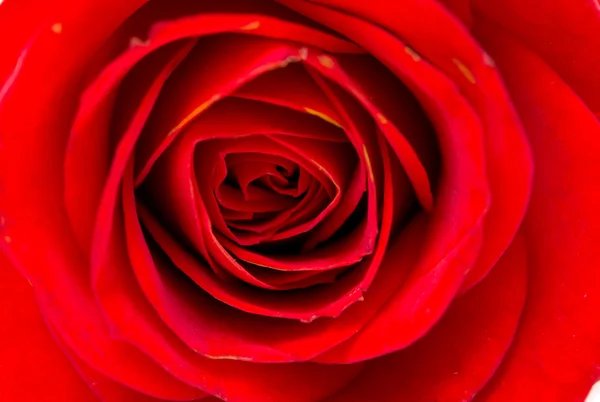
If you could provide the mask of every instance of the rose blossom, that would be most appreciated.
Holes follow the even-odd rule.
[[[599,376],[600,326],[593,315],[598,309],[599,174],[600,55],[600,7],[596,1],[468,1],[228,0],[224,1],[104,0],[70,1],[6,0],[0,7],[0,225],[3,253],[2,397],[7,400],[77,400],[328,401],[581,401]],[[11,265],[29,281],[32,292]]]

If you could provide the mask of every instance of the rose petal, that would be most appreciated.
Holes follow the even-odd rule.
[[[165,47],[143,58],[139,56],[125,60],[118,60],[104,70],[100,76],[89,86],[83,95],[72,127],[65,159],[65,201],[70,220],[81,247],[87,252],[91,247],[94,225],[102,197],[110,198],[110,190],[104,188],[115,188],[115,181],[122,175],[123,163],[130,155],[145,122],[156,101],[159,91],[168,77],[190,50],[194,40]],[[111,142],[122,142],[117,152],[116,161],[112,165]],[[118,95],[123,96],[124,90],[128,99],[127,108],[115,103]],[[111,175],[113,183],[105,183]],[[113,121],[119,119],[119,126]],[[117,132],[111,136],[111,129]]]
[[[576,94],[536,55],[491,21],[477,18],[476,25],[478,36],[497,60],[518,111],[526,127],[536,163],[536,172],[531,203],[524,224],[524,231],[530,266],[529,272],[530,282],[527,303],[515,342],[497,375],[481,396],[482,400],[493,401],[538,399],[550,401],[583,400],[592,385],[599,375],[598,364],[600,357],[600,332],[595,320],[600,304],[598,285],[600,279],[598,270],[594,268],[599,256],[600,227],[597,210],[600,194],[595,184],[600,180],[599,154],[600,150],[600,127],[596,118]]]
[[[130,164],[123,186],[124,204],[124,215],[127,233],[115,229],[112,246],[109,250],[115,258],[108,259],[114,264],[107,264],[96,284],[99,299],[114,326],[114,336],[126,339],[148,353],[164,367],[179,378],[224,399],[239,401],[267,398],[280,399],[284,393],[289,393],[288,400],[309,402],[327,395],[338,389],[352,379],[360,369],[360,365],[335,367],[312,364],[276,365],[257,365],[245,362],[247,355],[257,351],[246,347],[244,355],[220,355],[218,350],[222,324],[229,324],[219,310],[219,303],[211,303],[209,296],[204,303],[175,303],[176,299],[165,300],[164,296],[173,290],[184,296],[189,290],[172,271],[162,273],[153,269],[154,262],[135,216],[133,193],[133,170]],[[214,325],[199,327],[191,320],[180,320],[189,313],[202,313],[215,316]],[[117,255],[128,253],[141,286],[153,302],[151,307],[138,286],[126,259]],[[183,345],[181,339],[192,342],[197,352]],[[166,327],[165,322],[172,327],[176,320],[177,336]],[[199,355],[200,351],[212,350],[213,354]],[[128,236],[126,245],[122,240],[123,235]],[[304,385],[307,381],[313,385],[307,389]],[[200,296],[200,290],[195,289],[196,296]],[[139,275],[142,268],[146,274]],[[114,225],[119,229],[123,225]]]
[[[204,86],[200,85],[196,91],[189,91],[189,77],[183,81],[184,94],[190,94],[194,96],[184,98],[183,103],[175,110],[176,116],[171,116],[165,122],[158,118],[158,126],[151,131],[144,139],[147,151],[145,156],[141,158],[142,162],[136,183],[141,182],[162,150],[164,150],[181,129],[191,120],[222,96],[233,91],[256,75],[301,58],[300,46],[287,42],[288,48],[297,50],[287,54],[288,59],[282,58],[278,60],[279,64],[267,66],[265,61],[258,61],[258,65],[251,69],[245,71],[252,63],[247,60],[257,60],[251,49],[247,49],[241,42],[258,43],[262,42],[249,40],[242,37],[230,39],[234,41],[236,48],[228,52],[222,45],[208,53],[208,57],[221,58],[218,64],[232,66],[231,72],[224,69],[216,71],[210,67],[212,74],[207,74],[196,69],[192,72],[200,78],[211,79]],[[196,29],[200,21],[196,17],[184,22],[178,21],[175,29],[172,25],[165,26],[161,25],[156,28],[157,36],[173,36],[177,38],[186,34],[188,30]],[[267,36],[275,38],[282,38],[280,20],[273,21],[265,17],[261,21],[261,33],[254,30],[241,32]],[[299,36],[309,45],[321,46],[314,32],[300,32]],[[240,60],[244,60],[241,71],[235,70]],[[289,40],[290,30],[283,29],[286,34],[283,39]],[[234,17],[230,17],[220,23],[228,25]],[[231,77],[246,77],[241,81],[231,81]],[[167,140],[163,141],[164,133],[170,133]],[[262,43],[267,44],[275,42],[264,39]],[[157,110],[170,109],[167,107],[157,107]],[[196,67],[207,66],[206,61]],[[226,28],[221,28],[221,32],[226,32]],[[266,61],[274,56],[266,56]],[[262,32],[266,25],[267,33]],[[281,45],[282,51],[285,46]],[[208,84],[208,88],[203,87]]]
[[[331,237],[338,231],[356,209],[362,199],[366,199],[366,210],[364,218],[360,225],[347,236],[343,236],[342,240],[354,245],[340,251],[344,254],[351,255],[358,253],[361,257],[369,254],[373,251],[378,233],[377,221],[379,201],[382,193],[382,165],[375,132],[372,128],[372,122],[362,108],[341,88],[325,81],[317,72],[313,65],[316,60],[311,51],[307,58],[306,62],[314,68],[309,68],[312,77],[331,102],[346,129],[349,140],[354,147],[360,162],[349,187],[342,196],[340,205],[311,235],[311,239],[304,245],[304,250],[310,250]],[[349,258],[338,253],[331,253],[331,257]]]
[[[412,171],[411,175],[415,185],[423,187],[421,198],[430,199],[439,179],[439,173],[441,159],[435,131],[428,117],[416,98],[397,76],[373,57],[337,55],[336,58],[340,64],[344,73],[339,79],[344,81],[353,92],[355,97],[365,106],[376,119],[379,129],[385,129],[385,136],[408,171]],[[429,211],[432,206],[429,201],[424,201],[423,207]],[[422,164],[412,168],[411,163]],[[417,182],[420,177],[424,182]],[[425,169],[426,175],[421,170]]]
[[[182,248],[152,216],[143,206],[138,205],[140,216],[144,225],[169,259],[173,261],[174,267],[182,271],[205,291],[209,293],[219,300],[241,310],[263,315],[278,317],[285,317],[292,313],[291,317],[297,317],[312,316],[311,304],[300,310],[306,310],[298,315],[296,303],[304,303],[303,298],[308,296],[296,295],[290,300],[285,299],[289,296],[285,294],[277,295],[264,293],[232,281],[223,282],[211,276],[205,265],[197,258]],[[298,271],[291,273],[284,271],[286,276],[275,277],[276,284],[271,282],[275,274],[282,271],[269,270],[274,274],[264,281],[270,283],[274,289],[281,289],[280,283],[285,284],[289,283],[293,284],[295,280],[303,282],[304,278],[312,278],[306,282],[323,280],[325,282],[329,282],[341,271],[337,270],[328,270],[323,272],[305,271]],[[259,280],[265,277],[265,272],[258,272],[249,265],[244,265],[245,269]],[[163,261],[162,265],[166,268],[169,264]],[[282,327],[282,332],[286,331]],[[284,280],[287,276],[288,281]],[[241,331],[240,336],[244,335]]]
[[[226,242],[225,238],[212,233],[210,217],[205,211],[200,211],[199,216],[202,220],[196,229],[194,222],[189,222],[188,215],[180,214],[182,210],[190,211],[192,215],[197,214],[197,209],[198,196],[192,198],[186,188],[191,184],[196,187],[196,180],[186,175],[186,169],[189,175],[189,163],[185,161],[191,158],[190,154],[193,149],[194,137],[189,137],[186,144],[178,141],[171,147],[166,155],[169,159],[162,160],[161,167],[148,183],[149,187],[153,189],[152,194],[157,194],[150,199],[157,200],[163,199],[164,206],[160,208],[162,216],[166,217],[185,233],[203,255],[207,258],[214,258],[221,266],[228,267],[227,270],[244,274],[237,263],[222,249],[218,249],[219,245],[217,238],[230,249],[234,246],[232,242]],[[272,148],[274,143],[260,138],[250,139],[237,143],[241,150],[256,152]],[[344,183],[345,179],[340,180],[336,173],[344,174],[345,170],[338,165],[332,165],[324,154],[322,157],[314,156],[324,167],[323,172],[333,171],[337,176],[331,180]],[[196,242],[200,233],[206,238],[212,237],[214,239],[207,242]],[[245,276],[245,280],[253,280]],[[203,160],[210,162],[209,158]],[[204,252],[202,247],[207,247]],[[311,140],[306,144],[312,144]]]
[[[0,305],[0,319],[2,323],[0,334],[3,346],[0,351],[0,394],[4,399],[13,401],[44,400],[50,395],[59,396],[65,400],[91,401],[95,399],[93,395],[58,347],[46,327],[34,297],[33,290],[26,280],[16,270],[3,252],[0,252],[0,294],[2,298]]]
[[[86,264],[78,249],[63,207],[63,198],[61,192],[63,152],[66,144],[70,118],[74,112],[79,80],[82,74],[84,62],[123,19],[142,4],[135,1],[109,1],[102,4],[57,2],[45,16],[50,21],[60,21],[65,28],[59,35],[47,26],[41,27],[39,33],[25,50],[21,65],[17,66],[15,78],[0,99],[0,130],[3,134],[0,162],[0,172],[2,184],[1,208],[4,225],[4,242],[10,242],[9,253],[15,264],[32,282],[44,317],[74,351],[101,372],[135,388],[140,388],[161,397],[178,397],[186,393],[193,394],[188,388],[176,381],[129,345],[111,339],[100,312],[93,303],[86,279]],[[147,370],[142,377],[137,369],[142,364]],[[31,97],[31,88],[37,88],[35,97]],[[31,253],[30,244],[35,244],[36,253]],[[77,326],[68,320],[77,316]],[[24,120],[22,112],[28,110],[29,115]],[[61,105],[58,109],[47,105]],[[49,134],[40,136],[41,131]]]
[[[94,400],[100,399],[101,400],[108,400],[142,402],[155,402],[163,400],[149,396],[126,387],[100,374],[71,352],[59,339],[55,337],[55,341],[61,347],[62,351],[69,359],[71,363],[86,383],[95,396]],[[205,401],[204,397],[194,398],[193,401],[200,400]],[[181,400],[187,401],[191,400],[188,396]]]
[[[135,78],[123,86],[124,90],[130,89],[134,93],[138,93],[141,99],[129,99],[133,106],[129,107],[127,112],[123,112],[124,128],[121,141],[118,145],[110,167],[96,215],[88,207],[94,208],[94,201],[87,199],[92,203],[87,203],[78,197],[69,198],[75,194],[66,194],[67,207],[71,206],[70,213],[71,222],[79,222],[74,228],[75,232],[81,234],[77,229],[87,230],[85,226],[89,218],[84,214],[91,214],[95,219],[91,248],[92,277],[97,265],[103,257],[113,223],[112,219],[117,201],[119,185],[126,166],[132,155],[136,142],[144,124],[155,103],[161,89],[168,77],[191,49],[195,42],[190,42],[171,48],[167,48],[166,56],[170,56],[162,63],[150,56],[147,61],[153,69],[141,71],[134,69]],[[78,184],[78,188],[89,189],[84,183],[89,172],[67,164],[66,171],[75,171],[80,172],[68,175],[73,185]],[[98,177],[92,177],[86,182],[93,182]],[[148,64],[143,64],[139,66],[148,69]],[[165,53],[155,52],[164,57]],[[127,84],[131,84],[134,88],[129,88]],[[71,200],[73,204],[69,205]]]
[[[373,313],[369,310],[381,305],[389,290],[371,294],[368,300],[360,304],[349,314],[343,314],[335,320],[319,320],[308,325],[290,321],[273,321],[256,316],[249,316],[241,312],[227,307],[213,299],[207,298],[196,288],[183,279],[172,278],[173,268],[161,263],[159,258],[156,263],[163,266],[156,267],[163,281],[155,279],[153,284],[147,282],[150,287],[163,289],[165,299],[159,303],[167,307],[175,305],[170,315],[176,317],[183,314],[182,323],[196,322],[200,327],[216,331],[204,347],[199,343],[194,347],[204,349],[208,344],[215,355],[217,347],[222,349],[218,355],[242,356],[249,351],[254,351],[254,359],[266,360],[275,359],[273,352],[267,355],[268,349],[279,350],[277,359],[281,359],[284,353],[293,355],[295,360],[303,360],[322,351],[333,343],[338,343],[355,333],[354,328]],[[323,303],[322,297],[340,297],[331,289],[327,289],[324,295],[314,291],[305,295],[301,293],[281,295],[265,294],[249,287],[241,287],[231,282],[217,281],[201,266],[189,271],[194,264],[199,265],[199,261],[183,251],[177,243],[170,240],[167,233],[146,217],[144,221],[155,237],[161,235],[163,247],[178,266],[188,268],[188,275],[203,284],[203,288],[219,299],[240,309],[267,315],[280,316],[289,311],[298,314],[301,310],[308,317],[319,312],[314,306]],[[413,225],[397,241],[405,247],[397,248],[392,260],[394,264],[387,263],[386,270],[397,282],[405,274],[415,256],[414,250],[418,248],[424,226],[422,219],[419,225]],[[139,265],[136,269],[144,268],[146,273],[138,273],[138,278],[156,278],[155,269],[147,265]],[[380,283],[395,288],[397,284],[388,277]],[[141,241],[130,244],[131,251],[145,242]],[[199,305],[210,306],[204,309],[197,309]],[[382,241],[380,250],[386,250]],[[340,288],[347,293],[347,286]],[[229,339],[224,343],[218,339]],[[223,321],[224,316],[232,318]],[[392,219],[387,219],[389,227]]]
[[[504,89],[498,73],[493,68],[493,61],[484,53],[465,28],[436,1],[432,0],[423,1],[415,0],[392,3],[379,0],[369,4],[356,0],[322,0],[316,2],[348,12],[385,29],[399,38],[403,38],[413,48],[408,53],[420,60],[422,55],[452,79],[478,114],[485,134],[484,139],[487,174],[492,195],[490,209],[484,221],[484,233],[486,240],[483,244],[479,259],[463,285],[463,290],[482,279],[510,242],[522,219],[530,193],[532,169],[530,152],[521,126]],[[374,43],[372,37],[365,34],[365,29],[357,29],[347,32],[348,27],[356,24],[346,25],[338,29],[384,62],[393,53],[388,50],[384,53],[377,49],[382,43]],[[329,20],[325,23],[333,28],[340,23],[339,17],[333,24]],[[428,24],[419,23],[427,18]],[[505,160],[511,160],[512,164],[506,164]]]
[[[283,69],[275,70],[256,78],[237,90],[232,96],[266,102],[315,115],[336,126],[341,128],[340,117],[320,89],[307,73],[303,66],[292,64]]]
[[[286,33],[286,39],[301,38],[309,43],[318,43],[325,48],[342,51],[353,51],[347,42],[314,29],[268,16],[244,15],[231,15],[227,17],[221,14],[190,16],[184,21],[164,22],[156,26],[151,33],[146,45],[135,47],[126,52],[107,67],[91,86],[83,100],[83,108],[75,122],[75,132],[72,136],[66,161],[66,198],[70,213],[70,218],[84,249],[88,250],[91,236],[89,229],[92,225],[91,217],[94,216],[103,185],[103,178],[107,175],[108,163],[107,153],[109,137],[107,133],[107,127],[97,123],[108,123],[116,84],[139,60],[167,43],[191,36],[233,31],[247,34],[271,37],[280,37],[282,28]],[[254,22],[252,19],[258,19],[262,22],[255,30],[240,29]],[[86,177],[92,176],[92,180],[82,180],[77,172],[86,172]],[[92,125],[95,134],[88,133],[86,122]]]
[[[357,66],[359,60],[350,60],[346,59],[346,63],[341,65],[335,57],[330,57],[330,60],[334,63],[330,66],[320,62],[322,56],[308,57],[307,62],[314,68],[322,74],[344,88],[351,93],[362,106],[368,110],[374,120],[376,125],[385,135],[404,167],[414,187],[416,193],[421,203],[426,210],[431,210],[433,202],[429,180],[426,171],[411,145],[393,124],[389,124],[389,121],[373,103],[369,95],[364,93],[360,87],[345,71],[345,64]],[[350,70],[355,71],[356,67]]]
[[[350,386],[326,401],[364,401],[368,400],[402,402],[445,400],[470,400],[495,372],[511,342],[518,325],[526,294],[526,252],[523,239],[518,236],[489,276],[468,293],[455,301],[441,320],[426,336],[407,349],[369,361],[359,377],[354,380]]]
[[[345,14],[335,12],[327,8],[286,0],[285,4],[343,31],[350,37],[362,44],[404,81],[422,103],[438,132],[443,162],[443,171],[439,186],[439,193],[429,230],[427,248],[407,283],[402,289],[398,289],[388,303],[366,327],[343,346],[334,349],[320,357],[318,361],[347,362],[365,359],[394,351],[407,345],[424,334],[429,327],[434,324],[456,294],[481,245],[481,225],[489,204],[489,194],[484,169],[482,138],[478,118],[454,85],[424,60],[416,61],[401,42],[386,31]],[[385,328],[393,328],[399,335],[384,342],[374,341]],[[375,289],[380,277],[384,277],[380,272],[371,288]],[[384,291],[394,293],[390,288]]]
[[[536,52],[582,99],[598,118],[600,111],[600,82],[596,72],[600,70],[600,53],[593,50],[600,48],[600,7],[597,1],[587,1],[583,0],[569,1],[565,0],[549,2],[539,0],[524,2],[514,0],[501,2],[476,0],[471,2],[476,16],[482,15],[499,24]]]
[[[190,144],[185,147],[195,146],[196,176],[200,180],[198,184],[213,225],[223,234],[242,245],[248,245],[247,239],[232,234],[219,214],[210,181],[201,178],[211,175],[216,168],[221,170],[219,182],[225,179],[226,169],[220,154],[230,155],[243,154],[251,151],[263,153],[267,155],[283,155],[282,149],[287,149],[286,153],[292,157],[306,171],[310,173],[328,192],[332,200],[328,210],[337,206],[346,188],[356,161],[352,147],[347,144],[314,140],[330,138],[328,129],[334,129],[333,135],[337,135],[338,129],[313,116],[304,115],[281,108],[262,103],[236,99],[226,99],[207,112],[197,123],[192,124],[186,135],[197,137],[198,145]],[[309,221],[303,226],[291,226],[291,222],[287,222],[287,229],[267,236],[263,240],[279,240],[309,230],[323,219]],[[264,138],[255,140],[247,136],[253,133],[262,133],[269,136],[270,140],[266,143]],[[230,137],[235,141],[222,141],[198,142],[205,138]],[[245,206],[261,213],[262,207],[255,205]],[[232,119],[228,118],[233,112],[240,118]],[[249,144],[245,150],[243,143]],[[264,145],[258,146],[257,141]],[[331,157],[332,151],[335,156]]]
[[[441,3],[453,13],[455,17],[459,19],[466,27],[471,28],[473,23],[473,14],[471,9],[472,5],[472,0],[437,0]]]

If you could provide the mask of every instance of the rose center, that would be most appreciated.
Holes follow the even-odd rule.
[[[288,220],[301,215],[307,203],[302,203],[309,191],[313,192],[318,185],[310,174],[296,163],[281,157],[254,153],[228,154],[225,158],[227,173],[224,179],[215,188],[215,197],[219,204],[220,211],[229,229],[240,234],[254,234],[263,241],[267,240],[275,234],[283,231],[288,224]]]

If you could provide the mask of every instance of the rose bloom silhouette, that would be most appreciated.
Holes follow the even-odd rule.
[[[600,257],[600,125],[600,7],[596,1],[385,0],[198,0],[5,0],[0,6],[0,226],[2,250],[0,392],[2,400],[206,401],[253,402],[582,401],[600,375]]]

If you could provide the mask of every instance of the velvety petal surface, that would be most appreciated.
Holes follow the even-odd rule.
[[[35,300],[33,290],[26,280],[14,267],[3,252],[0,252],[0,319],[2,323],[0,327],[0,337],[2,344],[0,351],[0,398],[9,401],[22,401],[45,400],[49,394],[64,400],[75,400],[84,402],[95,401],[95,397],[58,346],[48,330]]]
[[[0,58],[0,244],[1,295],[2,335],[12,349],[0,353],[0,398],[40,398],[35,381],[67,399],[130,401],[314,402],[508,400],[580,401],[600,375],[600,331],[593,318],[600,308],[599,251],[600,101],[597,73],[600,7],[594,0],[544,2],[436,0],[310,0],[193,2],[152,0],[54,1],[38,6],[33,1],[0,0],[0,37],[13,37]],[[271,251],[293,239],[300,256]],[[31,13],[21,27],[7,21]],[[39,359],[41,363],[28,373],[26,366]]]
[[[536,163],[536,171],[531,204],[525,220],[523,232],[529,256],[529,278],[528,297],[521,324],[514,343],[498,373],[481,395],[481,401],[503,401],[509,398],[520,400],[541,399],[549,401],[582,401],[594,382],[600,377],[600,330],[596,318],[600,302],[599,271],[595,268],[599,257],[600,225],[597,207],[600,201],[599,180],[600,127],[598,121],[582,101],[547,64],[498,25],[484,19],[476,21],[476,32],[492,55],[496,59],[528,134]]]
[[[520,316],[525,300],[527,280],[527,258],[524,241],[520,236],[512,245],[486,279],[468,293],[456,299],[444,316],[427,335],[406,349],[386,356],[374,359],[365,364],[364,371],[345,389],[326,401],[374,401],[413,402],[469,400],[478,392],[495,372],[512,340],[518,325]]]
[[[539,0],[523,2],[518,0],[500,1],[472,0],[472,8],[476,21],[479,16],[486,17],[480,21],[494,21],[514,35],[517,40],[531,49],[548,64],[583,101],[597,118],[600,113],[600,83],[597,72],[600,68],[600,52],[596,51],[600,46],[600,4],[594,0],[561,0],[549,2]]]
[[[134,388],[141,389],[158,397],[193,398],[204,394],[179,382],[128,345],[109,338],[108,329],[94,303],[87,284],[86,263],[76,246],[64,208],[61,191],[55,191],[62,187],[62,168],[69,124],[75,110],[79,81],[86,61],[100,44],[124,18],[143,3],[130,1],[69,4],[57,1],[46,17],[48,22],[41,26],[22,53],[22,62],[15,65],[15,79],[3,85],[0,103],[0,123],[3,147],[0,152],[1,176],[2,186],[0,200],[3,222],[3,242],[11,244],[8,254],[15,261],[18,268],[32,283],[43,315],[68,347],[105,375],[114,377]],[[141,373],[136,369],[140,364],[147,367],[149,372]],[[29,96],[31,88],[39,88],[34,99]],[[36,253],[31,253],[28,244],[36,244]],[[49,104],[62,106],[58,109],[48,108]],[[60,23],[61,29],[52,28],[55,23]],[[76,317],[77,325],[68,324]],[[96,21],[90,29],[89,20]],[[85,37],[78,34],[86,30]],[[49,134],[40,136],[41,131]]]

